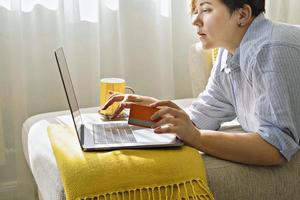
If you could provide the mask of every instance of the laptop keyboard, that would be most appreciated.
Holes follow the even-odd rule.
[[[94,124],[93,126],[94,138],[94,142],[97,144],[106,144],[125,143],[135,143],[137,142],[134,135],[132,130],[131,129],[127,124],[114,123],[110,123],[108,124]]]

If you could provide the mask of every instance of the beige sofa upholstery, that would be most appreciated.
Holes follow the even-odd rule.
[[[215,199],[222,200],[295,200],[300,199],[300,192],[299,188],[300,178],[300,152],[298,152],[289,163],[282,166],[274,167],[267,167],[249,166],[223,160],[206,155],[203,156],[206,167],[209,185],[214,195]],[[221,129],[224,131],[237,132],[243,131],[237,122],[230,122],[223,125]]]
[[[203,50],[202,48],[202,44],[200,43],[196,43],[190,48],[189,57],[189,69],[191,78],[192,88],[193,97],[197,97],[198,96],[200,92],[204,90],[211,71],[213,58],[212,60],[212,51],[210,50]]]

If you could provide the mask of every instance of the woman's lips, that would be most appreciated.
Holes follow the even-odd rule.
[[[201,39],[206,36],[206,34],[200,33],[198,33],[200,39]]]
[[[206,34],[200,32],[196,33],[200,36],[206,36]]]

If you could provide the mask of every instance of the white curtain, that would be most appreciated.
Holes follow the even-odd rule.
[[[128,85],[134,87],[137,93],[153,96],[159,98],[179,98],[192,96],[188,67],[188,51],[191,45],[196,42],[195,32],[191,24],[191,19],[189,15],[189,1],[185,0],[59,0],[0,0],[0,122],[0,170],[0,199],[36,199],[36,188],[31,174],[27,166],[23,155],[21,141],[21,126],[25,119],[35,114],[67,109],[67,103],[53,53],[54,49],[63,45],[71,74],[81,107],[98,106],[99,92],[98,84],[101,78],[108,77],[118,77],[126,79]]]
[[[300,24],[300,14],[299,10],[300,6],[300,1],[298,0],[266,0],[266,14],[270,19],[282,22],[294,24]]]

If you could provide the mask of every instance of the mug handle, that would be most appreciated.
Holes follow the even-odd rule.
[[[135,92],[133,88],[129,86],[125,86],[125,91],[127,89],[128,90],[132,93],[130,94],[135,94]]]

